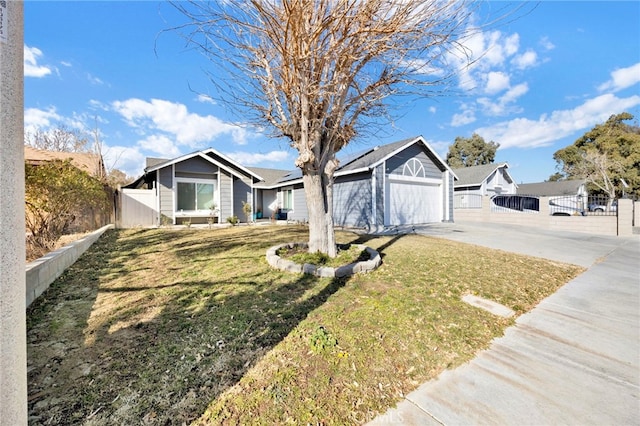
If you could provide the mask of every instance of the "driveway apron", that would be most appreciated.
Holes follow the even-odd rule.
[[[640,423],[640,237],[611,237],[565,232],[550,232],[529,228],[491,224],[440,224],[401,230],[420,233],[588,267],[589,269],[544,300],[534,309],[518,318],[515,325],[507,329],[504,336],[493,341],[490,347],[468,363],[454,370],[448,370],[411,393],[394,408],[374,419],[370,424],[461,425],[535,425],[558,424],[581,425],[628,425]]]

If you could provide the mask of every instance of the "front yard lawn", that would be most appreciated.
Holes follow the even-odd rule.
[[[581,272],[582,268],[418,235],[365,238],[346,232],[337,233],[340,243],[362,242],[380,251],[384,264],[374,272],[341,280],[286,273],[269,267],[265,259],[266,248],[281,243],[307,240],[307,228],[295,226],[256,226],[210,229],[109,230],[28,310],[28,371],[30,424],[121,424],[356,424],[366,422],[390,407],[423,382],[469,360],[514,321],[502,319],[459,301],[462,295],[469,292],[501,303],[522,314]]]

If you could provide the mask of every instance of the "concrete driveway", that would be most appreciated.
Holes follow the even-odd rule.
[[[508,225],[459,223],[430,225],[397,230],[419,233],[583,266],[590,268],[542,302],[530,312],[518,318],[515,325],[472,361],[454,370],[445,371],[436,379],[425,383],[395,407],[377,418],[369,424],[444,425],[470,425],[485,424],[508,425],[635,425],[640,423],[640,237],[612,237],[566,232],[552,232]]]

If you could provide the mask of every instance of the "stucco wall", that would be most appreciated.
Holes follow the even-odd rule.
[[[534,227],[552,230],[560,230],[605,235],[618,235],[623,236],[632,235],[633,230],[632,225],[633,202],[629,200],[619,200],[618,209],[618,216],[589,215],[585,216],[553,216],[549,214],[548,197],[540,197],[540,212],[536,213],[510,212],[492,212],[490,197],[486,196],[482,198],[482,208],[470,209],[454,209],[454,222],[486,222],[512,224]]]

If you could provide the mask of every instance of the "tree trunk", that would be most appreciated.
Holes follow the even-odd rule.
[[[332,211],[333,211],[333,194],[332,196],[333,177],[321,172],[308,172],[303,175],[303,180],[305,193],[309,216],[309,240],[308,244],[310,253],[321,252],[333,257],[337,256],[337,250],[334,231]]]

